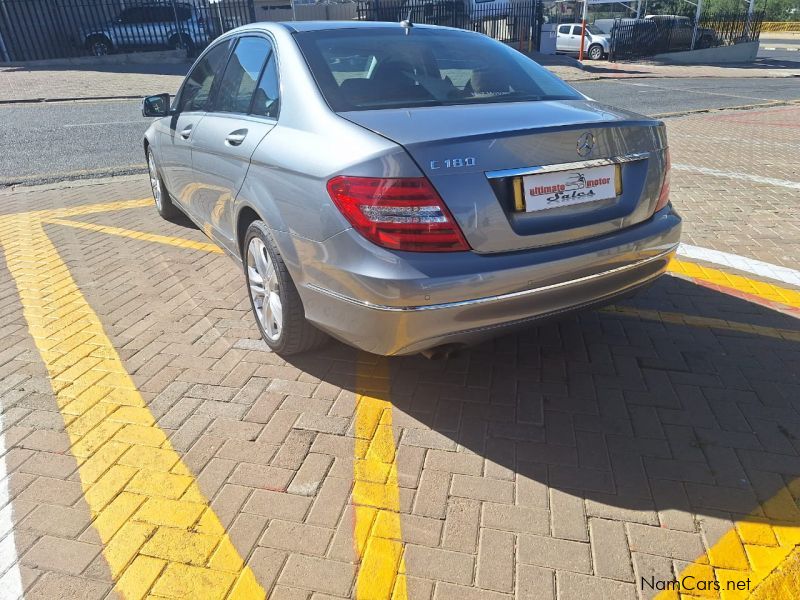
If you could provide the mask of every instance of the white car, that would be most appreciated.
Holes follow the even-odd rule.
[[[610,37],[599,29],[587,23],[584,41],[584,52],[591,60],[600,60],[609,54],[610,50]],[[576,24],[560,24],[557,30],[556,51],[560,53],[579,53],[581,36],[581,24]]]

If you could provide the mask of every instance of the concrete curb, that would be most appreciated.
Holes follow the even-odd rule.
[[[71,66],[84,67],[100,67],[127,64],[171,64],[190,63],[195,59],[187,57],[185,50],[168,50],[151,52],[111,54],[106,56],[83,56],[67,58],[1,63],[0,67],[9,68],[41,69],[51,67],[67,67]]]
[[[670,112],[666,113],[657,113],[649,116],[659,119],[673,118],[697,114],[712,113],[728,111],[741,111],[757,109],[772,108],[786,106],[792,106],[800,104],[800,100],[789,100],[772,101],[761,103],[729,107],[697,109],[691,110]]]
[[[76,97],[54,98],[34,98],[24,99],[0,100],[0,105],[21,104],[49,103],[62,102],[96,101],[113,100],[133,100],[140,99],[144,96],[139,95],[135,96],[129,95],[116,95],[114,96],[90,96]]]

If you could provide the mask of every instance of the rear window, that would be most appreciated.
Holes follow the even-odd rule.
[[[325,30],[296,33],[296,37],[323,96],[335,112],[386,108],[530,101],[582,98],[579,94],[534,62],[515,50],[482,35],[467,32],[413,28],[406,35],[406,28]]]

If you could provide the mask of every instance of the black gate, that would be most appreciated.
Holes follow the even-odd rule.
[[[646,19],[617,19],[612,29],[610,61],[632,61],[660,54],[723,46],[759,40],[764,11],[751,14],[747,12],[704,14],[696,25],[693,18],[670,15],[657,16]]]
[[[0,62],[62,58],[121,51],[161,50],[171,48],[201,49],[222,32],[255,20],[254,0],[223,0],[213,4],[205,0],[170,0],[133,2],[120,0],[0,0]]]
[[[399,22],[410,17],[413,23],[429,24],[452,27],[480,32],[511,45],[525,52],[538,49],[542,8],[540,0],[511,1],[507,3],[488,3],[474,4],[466,0],[372,0],[357,2],[357,20]]]
[[[538,48],[543,0],[525,0],[491,3],[473,3],[468,0],[361,0],[354,2],[321,4],[271,5],[261,4],[257,13],[252,0],[223,0],[213,3],[209,0],[0,0],[0,63],[76,57],[121,52],[172,49],[185,49],[194,54],[223,32],[257,20],[302,20],[311,19],[336,20],[401,21],[411,15],[412,22],[448,26],[480,32],[507,43],[524,52]]]

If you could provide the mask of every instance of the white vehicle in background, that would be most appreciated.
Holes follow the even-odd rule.
[[[610,36],[604,33],[598,28],[593,25],[587,24],[584,40],[584,52],[591,60],[600,60],[608,55],[610,51]],[[581,31],[582,27],[580,23],[571,23],[569,24],[560,24],[557,30],[556,49],[557,53],[570,53],[578,54],[580,51]]]

